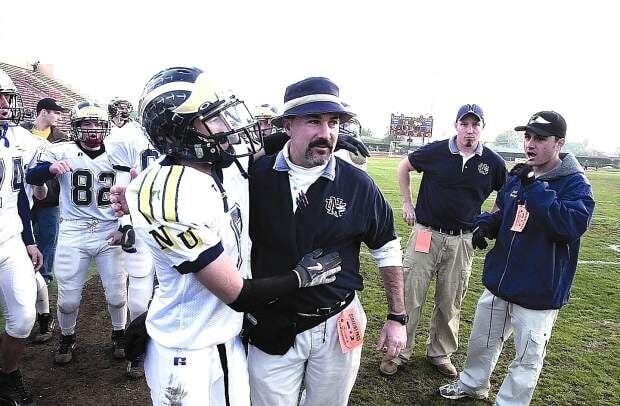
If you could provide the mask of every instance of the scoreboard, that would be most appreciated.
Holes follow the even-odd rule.
[[[428,115],[410,116],[391,114],[389,135],[395,140],[406,140],[415,137],[428,138],[432,137],[433,117]]]

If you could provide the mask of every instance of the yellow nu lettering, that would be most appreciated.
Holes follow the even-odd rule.
[[[160,225],[157,230],[152,230],[149,232],[158,244],[162,250],[183,246],[188,249],[192,249],[200,245],[203,245],[202,241],[198,235],[190,228],[185,231],[175,235],[172,233],[172,229],[163,225]]]

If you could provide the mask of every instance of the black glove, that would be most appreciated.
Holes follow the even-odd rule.
[[[147,332],[145,323],[148,312],[144,312],[130,323],[125,332],[125,356],[127,360],[133,362],[140,356],[146,352],[146,347],[150,338]]]
[[[138,251],[135,247],[135,231],[131,225],[124,225],[118,229],[122,232],[121,245],[122,250],[128,253],[135,253]]]
[[[310,253],[305,255],[298,264],[293,271],[297,274],[300,288],[314,286],[333,282],[336,278],[335,274],[340,271],[341,258],[337,252],[334,252],[322,255],[322,249],[317,249]]]
[[[263,147],[267,155],[272,155],[281,151],[286,143],[290,138],[285,132],[277,132],[270,135],[263,136]]]
[[[343,134],[339,134],[336,145],[335,150],[344,149],[349,151],[357,155],[361,155],[365,157],[370,157],[369,151],[363,142],[351,136]]]
[[[527,186],[531,184],[536,180],[533,169],[531,166],[524,163],[519,163],[513,167],[509,174],[513,176],[517,176],[520,180],[523,186]]]
[[[488,235],[488,227],[485,223],[481,223],[473,230],[472,237],[472,244],[475,249],[486,249],[488,245],[486,238]]]

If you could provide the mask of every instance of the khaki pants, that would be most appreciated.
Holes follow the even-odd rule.
[[[433,312],[431,318],[426,354],[432,364],[439,365],[450,362],[450,355],[458,349],[458,335],[461,304],[466,293],[473,260],[473,250],[470,233],[452,236],[435,231],[419,224],[415,224],[403,260],[403,265],[405,284],[405,304],[409,319],[407,326],[407,345],[395,362],[401,364],[411,358],[415,344],[415,335],[430,283],[435,276],[436,284]],[[415,251],[415,241],[419,230],[432,231],[431,246],[428,254]]]

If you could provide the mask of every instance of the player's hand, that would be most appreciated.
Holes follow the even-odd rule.
[[[403,209],[402,207],[403,214],[403,218],[405,221],[409,226],[413,226],[416,220],[415,212],[415,208],[413,204],[411,203],[403,203]]]
[[[49,172],[54,175],[61,175],[65,173],[73,171],[68,161],[64,160],[62,160],[52,164],[49,168]]]
[[[376,350],[384,352],[384,360],[391,360],[397,357],[402,349],[406,346],[407,341],[406,326],[396,321],[388,320],[384,323],[379,339]]]
[[[138,251],[135,247],[135,231],[131,225],[123,225],[119,230],[122,234],[121,242],[120,242],[122,250],[128,253],[135,253]]]
[[[39,250],[36,244],[32,244],[34,245],[27,245],[26,248],[28,254],[32,262],[35,271],[39,271],[43,264],[43,256]]]
[[[148,342],[150,338],[147,331],[145,323],[147,317],[147,313],[146,311],[132,321],[130,323],[125,332],[125,358],[130,361],[134,361],[141,355],[145,353]]]
[[[129,213],[127,202],[125,197],[126,187],[118,185],[113,185],[110,190],[110,197],[111,207],[113,211],[115,216],[119,218]],[[138,176],[138,171],[134,168],[130,168],[130,176],[132,180]]]
[[[44,185],[32,185],[33,195],[37,200],[44,200],[46,197],[48,192],[48,188],[46,184],[42,184]]]
[[[333,282],[336,278],[335,274],[341,271],[341,259],[338,253],[334,252],[322,255],[322,249],[318,249],[304,256],[293,271],[297,274],[300,288],[314,286]]]
[[[123,238],[123,234],[121,231],[117,230],[106,236],[106,240],[108,243],[108,245],[115,246],[121,244],[122,238]]]
[[[486,239],[488,236],[488,227],[485,223],[481,223],[476,226],[472,233],[472,245],[474,249],[486,249],[488,245]]]
[[[335,151],[342,149],[348,150],[356,155],[360,155],[369,158],[371,154],[363,142],[351,136],[343,134],[339,134],[336,144]]]
[[[521,182],[524,187],[530,185],[536,180],[533,169],[531,166],[524,163],[519,163],[513,167],[509,174],[513,176],[517,176]]]

